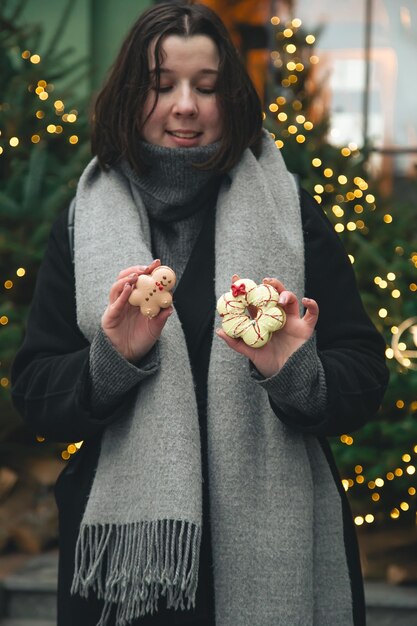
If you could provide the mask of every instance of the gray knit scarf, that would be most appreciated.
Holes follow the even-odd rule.
[[[216,626],[352,626],[352,600],[343,537],[342,514],[339,494],[319,443],[313,436],[300,434],[284,425],[271,409],[267,393],[251,378],[247,360],[214,336],[208,378],[208,463],[215,594]],[[109,425],[103,437],[98,465],[79,533],[72,592],[87,597],[90,592],[105,601],[100,626],[107,624],[112,605],[116,605],[116,626],[123,626],[156,609],[160,596],[166,597],[167,606],[182,609],[193,606],[197,584],[202,522],[202,481],[199,425],[192,376],[184,335],[175,312],[168,320],[159,342],[161,364],[157,373],[142,382],[124,417]],[[229,289],[233,272],[260,282],[264,276],[276,276],[301,299],[304,286],[304,255],[299,204],[295,184],[271,138],[264,133],[262,156],[258,159],[247,149],[220,190],[216,211],[215,242],[215,289],[217,297]],[[147,264],[152,260],[149,223],[144,205],[134,203],[126,177],[114,170],[102,172],[94,158],[79,180],[75,220],[75,269],[78,324],[90,342],[97,331],[110,288],[121,268],[136,264]]]

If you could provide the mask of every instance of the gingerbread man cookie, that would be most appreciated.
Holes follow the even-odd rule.
[[[285,311],[278,305],[279,293],[270,284],[262,284],[258,285],[250,279],[238,279],[232,283],[231,290],[222,296],[217,303],[217,310],[222,319],[222,328],[227,335],[233,338],[242,338],[245,343],[251,347],[260,348],[270,340],[272,333],[282,328],[286,320]],[[255,311],[253,318],[249,311]]]
[[[170,292],[176,284],[176,276],[173,270],[167,266],[159,266],[150,274],[139,275],[136,285],[129,298],[129,303],[135,306],[139,306],[142,314],[147,317],[151,318],[156,316],[160,312],[161,308],[168,308],[172,303],[172,296]]]

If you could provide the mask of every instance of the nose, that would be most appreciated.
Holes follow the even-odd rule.
[[[184,116],[191,117],[197,115],[198,111],[197,102],[194,94],[192,90],[189,86],[184,86],[177,90],[176,98],[173,107],[173,111],[176,116]]]

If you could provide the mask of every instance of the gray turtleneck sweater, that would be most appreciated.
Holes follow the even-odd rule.
[[[196,163],[202,164],[215,154],[218,147],[218,143],[196,148],[186,149],[166,148],[141,142],[141,151],[150,169],[146,175],[140,176],[124,161],[121,166],[121,170],[129,180],[134,201],[140,195],[149,216],[152,239],[153,252],[164,264],[173,268],[177,276],[177,284],[183,273],[195,241],[201,228],[207,211],[214,208],[221,179],[213,170],[200,170],[192,166]]]

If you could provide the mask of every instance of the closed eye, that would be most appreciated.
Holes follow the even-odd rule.
[[[209,95],[215,93],[215,88],[207,88],[199,87],[201,88],[197,88],[200,93]]]
[[[196,90],[200,93],[204,95],[210,95],[216,92],[215,88],[203,87],[197,87]],[[160,92],[158,93],[168,93],[173,89],[173,85],[168,85],[170,86],[160,86],[158,91]],[[152,88],[156,91],[158,89],[155,87]]]

